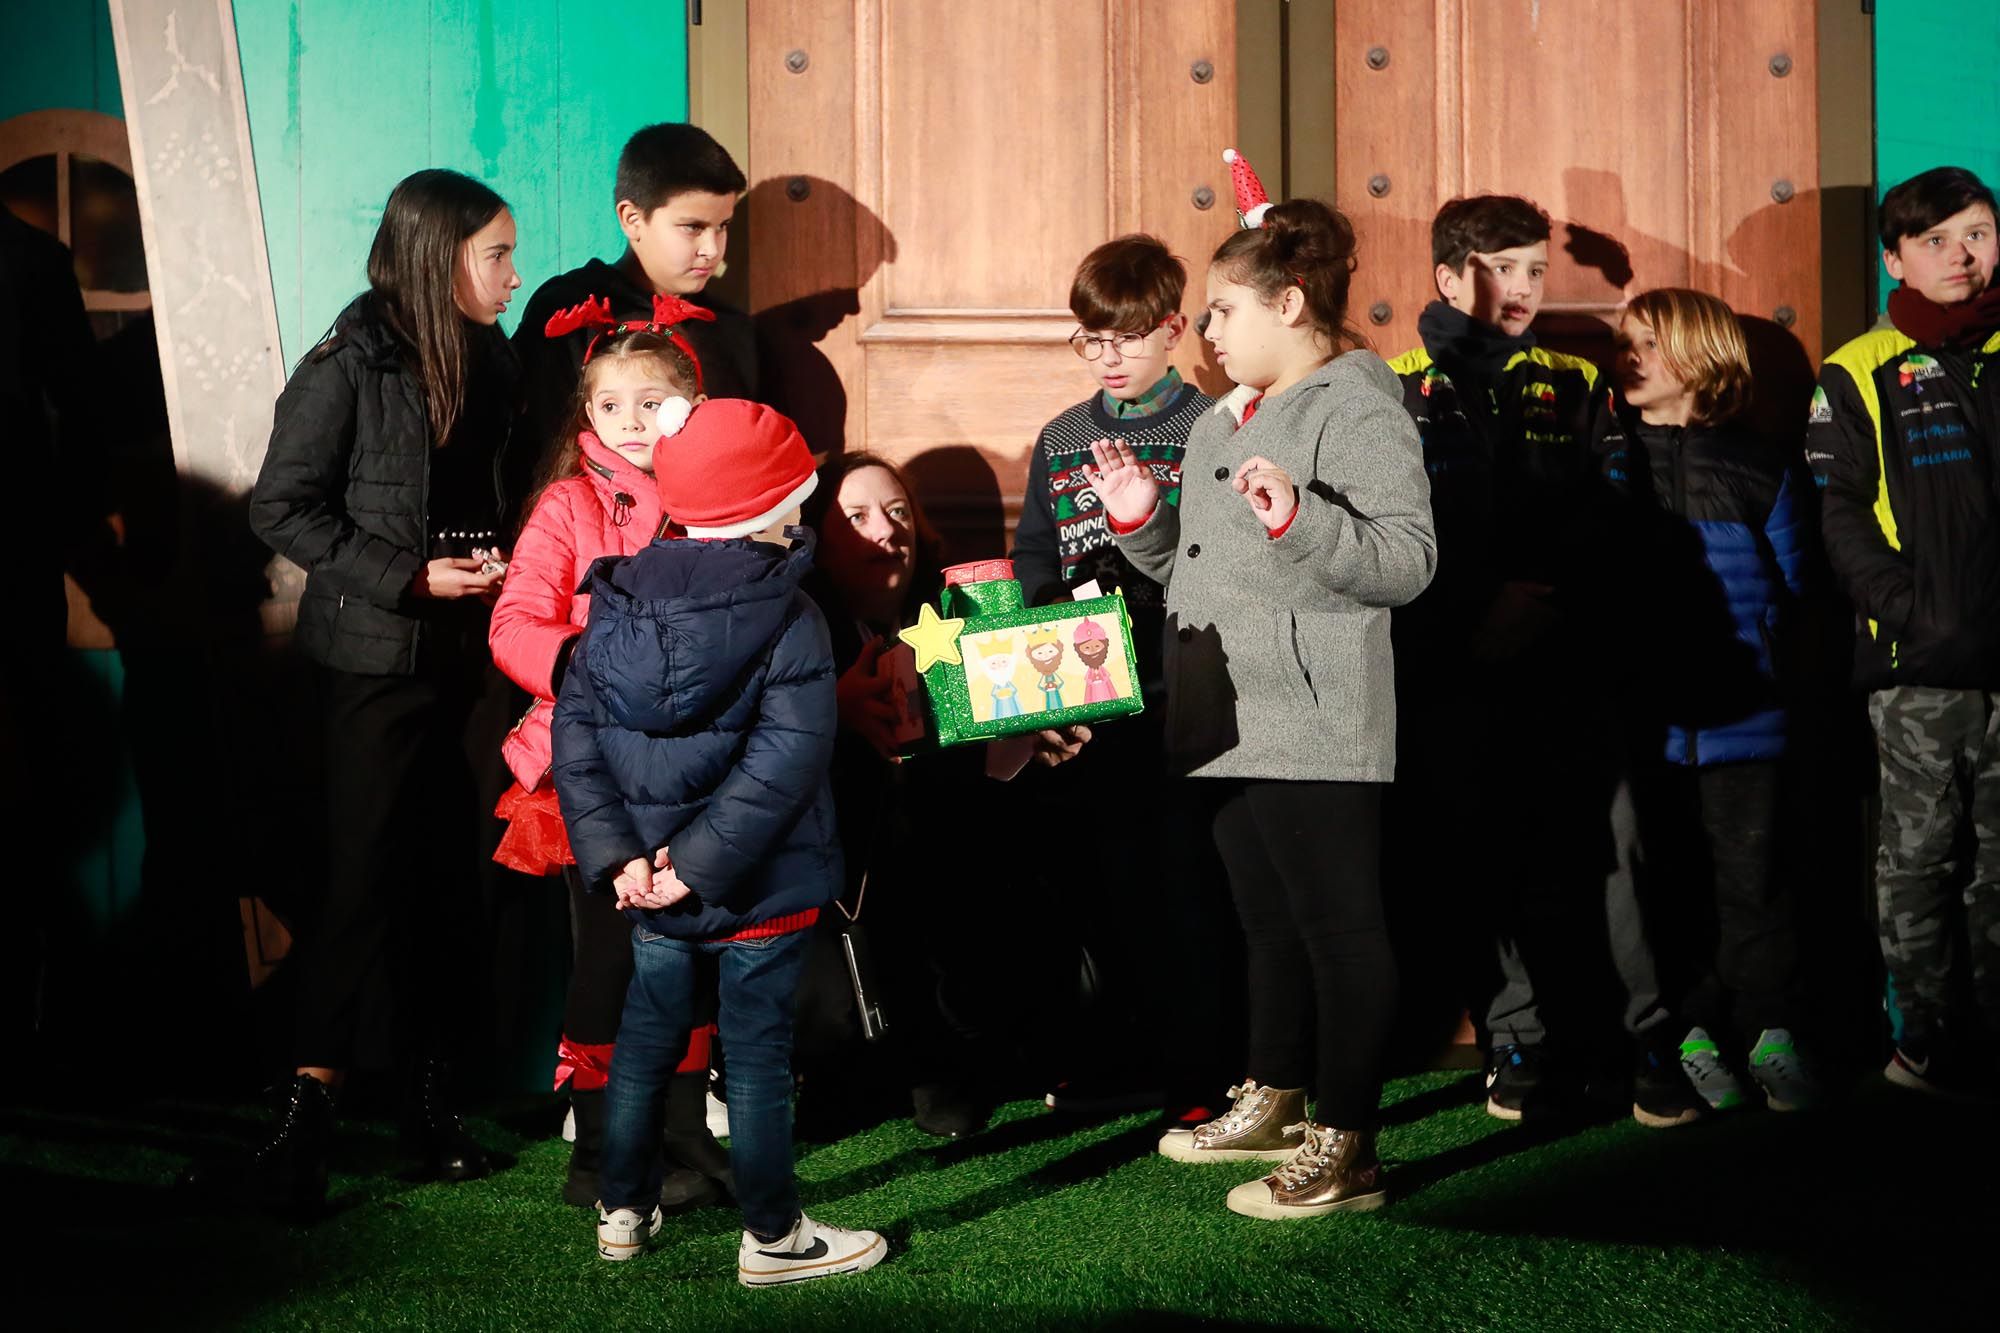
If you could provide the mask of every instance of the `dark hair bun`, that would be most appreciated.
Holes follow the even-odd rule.
[[[1263,228],[1269,235],[1270,253],[1288,271],[1303,277],[1304,271],[1333,267],[1351,275],[1356,265],[1356,241],[1353,227],[1345,216],[1318,199],[1305,198],[1274,205],[1265,216]]]

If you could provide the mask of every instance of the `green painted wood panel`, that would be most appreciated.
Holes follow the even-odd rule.
[[[2000,84],[1992,75],[2000,56],[2000,7],[1989,0],[1878,0],[1875,7],[1876,175],[1878,194],[1921,171],[1940,165],[1960,165],[1980,175],[1989,185],[2000,189]],[[1877,281],[1882,303],[1895,284],[1883,269]]]
[[[8,4],[5,30],[0,32],[0,120],[33,111],[61,109],[95,111],[123,118],[124,114],[107,0],[18,0]]]
[[[510,201],[519,229],[524,295],[549,275],[622,248],[610,200],[616,156],[626,136],[643,124],[686,117],[687,59],[684,5],[622,7],[574,0],[236,0],[237,31],[284,356],[293,365],[364,283],[366,251],[388,192],[402,176],[429,165],[456,168],[485,180]]]

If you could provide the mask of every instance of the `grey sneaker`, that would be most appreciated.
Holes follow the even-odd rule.
[[[874,1231],[843,1229],[816,1222],[802,1213],[790,1233],[772,1242],[762,1242],[750,1231],[744,1230],[739,1248],[739,1283],[750,1287],[776,1285],[868,1270],[887,1256],[886,1240]]]
[[[1160,1154],[1185,1162],[1256,1160],[1285,1161],[1299,1149],[1304,1138],[1297,1122],[1306,1122],[1306,1090],[1268,1088],[1248,1078],[1228,1091],[1233,1105],[1219,1117],[1190,1129],[1178,1128],[1167,1131],[1157,1143]]]
[[[661,1229],[664,1215],[658,1205],[652,1208],[649,1215],[642,1215],[637,1209],[627,1208],[605,1210],[600,1202],[597,1229],[598,1252],[601,1258],[613,1261],[624,1261],[635,1257]]]
[[[1714,1111],[1733,1109],[1746,1103],[1747,1091],[1742,1081],[1723,1059],[1718,1047],[1703,1027],[1691,1028],[1680,1045],[1680,1064],[1688,1080],[1707,1105]]]
[[[1788,1029],[1765,1029],[1759,1036],[1750,1053],[1750,1073],[1763,1092],[1770,1109],[1781,1112],[1809,1109],[1822,1100],[1822,1090],[1810,1068],[1798,1053]]]

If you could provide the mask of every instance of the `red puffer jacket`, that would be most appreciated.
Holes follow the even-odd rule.
[[[606,555],[632,555],[647,546],[662,529],[661,505],[654,479],[586,431],[579,436],[584,473],[552,483],[540,496],[515,544],[502,592],[492,612],[489,639],[494,661],[509,678],[535,696],[535,703],[503,741],[503,757],[525,791],[534,791],[546,778],[551,760],[550,719],[553,711],[554,669],[567,643],[583,632],[590,599],[579,592],[591,563]]]

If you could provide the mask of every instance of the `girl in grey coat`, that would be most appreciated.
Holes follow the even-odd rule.
[[[1383,921],[1379,875],[1382,791],[1392,776],[1396,738],[1389,610],[1416,597],[1435,571],[1436,547],[1418,433],[1401,405],[1398,379],[1345,325],[1355,239],[1346,218],[1322,202],[1302,199],[1272,207],[1260,229],[1237,232],[1217,250],[1207,277],[1208,340],[1239,388],[1202,418],[1190,437],[1179,506],[1168,505],[1126,445],[1098,441],[1091,477],[1125,555],[1167,589],[1167,751],[1181,771],[1210,779],[1214,832],[1249,948],[1249,1071],[1221,1118],[1164,1136],[1159,1150],[1181,1161],[1270,1160],[1274,1174],[1232,1190],[1227,1206],[1252,1217],[1288,1218],[1379,1207],[1385,1198],[1374,1148],[1383,1054],[1393,1018],[1397,976]],[[1317,1093],[1317,1115],[1306,1114],[1308,1086]]]

